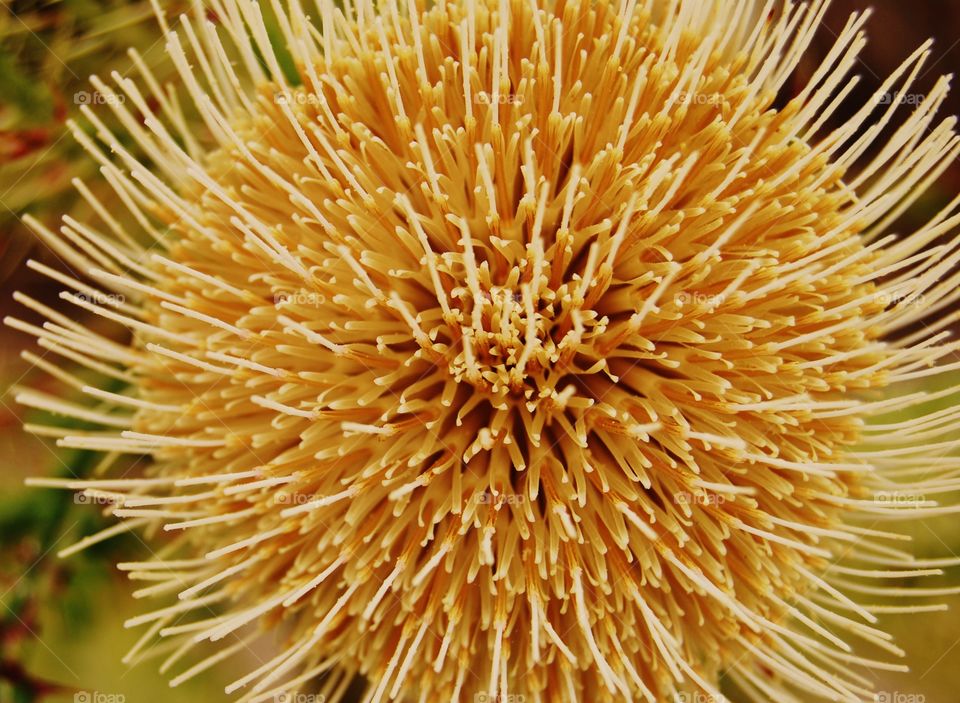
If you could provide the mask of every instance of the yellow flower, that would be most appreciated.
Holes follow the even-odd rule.
[[[366,681],[366,701],[721,701],[720,678],[733,680],[746,700],[872,701],[874,692],[857,668],[890,667],[857,653],[861,644],[899,652],[875,626],[873,599],[891,577],[933,574],[956,560],[919,561],[889,545],[897,536],[875,522],[951,511],[934,500],[957,488],[958,460],[946,456],[960,412],[922,410],[930,397],[904,391],[910,380],[944,373],[957,277],[956,203],[906,238],[885,235],[889,225],[960,151],[952,121],[934,121],[947,84],[942,80],[870,161],[861,158],[899,106],[927,53],[916,52],[849,123],[830,133],[820,128],[851,87],[864,18],[853,18],[810,83],[778,110],[771,107],[818,25],[826,4],[791,5],[768,19],[753,1],[466,0],[318,3],[315,14],[277,9],[282,41],[271,42],[257,3],[225,0],[213,5],[222,27],[187,17],[168,37],[168,49],[211,142],[186,130],[179,102],[159,92],[154,114],[144,86],[96,84],[143,152],[138,161],[106,127],[85,142],[116,192],[98,226],[69,221],[60,234],[37,231],[93,285],[49,272],[73,290],[63,297],[132,330],[131,344],[120,344],[24,297],[51,320],[43,329],[13,320],[50,351],[127,385],[120,392],[81,385],[92,406],[25,390],[20,402],[93,423],[92,431],[46,428],[63,446],[152,456],[148,475],[53,483],[106,497],[124,529],[146,529],[160,557],[125,567],[173,599],[128,624],[150,624],[136,652],[163,638],[176,684],[272,633],[283,640],[276,655],[226,689],[251,701],[313,689],[338,702],[355,676]],[[111,213],[122,204],[138,219],[138,231],[115,228]],[[301,81],[287,81],[279,58],[289,51]],[[915,419],[866,420],[917,405]]]

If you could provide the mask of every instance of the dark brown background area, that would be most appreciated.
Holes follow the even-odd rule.
[[[930,55],[909,93],[926,94],[943,74],[956,74],[960,64],[960,2],[952,0],[833,0],[820,29],[797,71],[790,89],[794,93],[802,87],[830,49],[852,13],[873,10],[865,28],[868,42],[853,73],[861,75],[860,83],[842,107],[831,119],[831,125],[838,125],[869,100],[885,79],[911,54],[930,37],[934,40]],[[935,187],[936,195],[947,200],[960,190],[960,164],[954,163]],[[951,92],[939,114],[941,118],[960,114],[960,86],[956,77],[952,82]],[[913,107],[903,106],[900,113],[906,116]]]

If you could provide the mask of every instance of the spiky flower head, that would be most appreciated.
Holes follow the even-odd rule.
[[[42,329],[20,322],[46,349],[114,380],[106,389],[77,381],[95,407],[25,390],[21,402],[93,423],[90,431],[46,429],[62,446],[152,456],[147,476],[59,482],[106,498],[122,529],[146,529],[160,557],[124,567],[153,582],[143,593],[180,595],[130,623],[150,625],[136,651],[162,637],[176,684],[272,632],[282,639],[275,656],[228,688],[250,701],[316,686],[337,702],[354,676],[366,680],[366,701],[402,700],[665,701],[693,692],[720,700],[720,678],[734,680],[745,700],[873,701],[871,680],[855,667],[890,666],[856,654],[857,643],[899,652],[874,625],[883,578],[929,574],[950,561],[915,561],[877,520],[937,513],[936,497],[957,487],[947,443],[958,413],[933,410],[910,420],[865,421],[928,399],[905,391],[911,380],[942,373],[957,277],[956,201],[909,237],[887,235],[887,228],[960,150],[952,121],[934,121],[947,87],[942,81],[870,160],[861,158],[902,102],[882,97],[908,89],[928,53],[922,46],[848,123],[829,133],[821,126],[849,92],[864,18],[853,17],[810,82],[773,109],[826,8],[820,1],[769,12],[754,1],[448,0],[437,4],[322,0],[308,17],[297,2],[277,10],[282,41],[271,40],[255,2],[213,2],[216,21],[183,18],[166,45],[212,142],[184,130],[178,103],[158,92],[156,112],[136,84],[121,80],[112,107],[149,159],[137,161],[91,111],[100,144],[79,133],[117,194],[99,209],[104,222],[39,232],[91,284],[49,271],[73,290],[62,297],[129,328],[132,342],[118,343],[24,297],[50,319]],[[122,202],[141,229],[119,230],[110,213]],[[210,641],[217,643],[192,666],[179,663]]]

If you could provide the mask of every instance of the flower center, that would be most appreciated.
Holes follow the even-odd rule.
[[[511,403],[524,403],[531,412],[536,407],[564,407],[577,392],[576,374],[596,372],[595,360],[585,359],[582,351],[585,340],[603,333],[607,320],[585,304],[589,302],[589,284],[580,277],[554,285],[541,257],[527,258],[498,278],[503,283],[493,284],[486,264],[467,274],[464,282],[450,290],[448,310],[436,310],[436,317],[443,319],[442,330],[432,330],[429,337],[446,341],[443,359],[455,381],[468,383],[488,397],[495,407],[504,407]]]

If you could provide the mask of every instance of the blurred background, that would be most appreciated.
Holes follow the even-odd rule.
[[[220,667],[171,691],[152,660],[128,668],[119,662],[141,631],[123,629],[123,620],[142,611],[127,580],[113,565],[149,557],[149,550],[134,534],[114,539],[65,560],[55,553],[107,524],[100,511],[67,492],[25,488],[25,477],[88,475],[98,459],[91,454],[58,450],[52,441],[24,434],[22,424],[43,418],[14,404],[14,386],[27,385],[55,394],[71,392],[59,382],[31,368],[19,353],[34,346],[34,339],[0,325],[0,703],[76,701],[98,703],[172,703],[223,699],[222,687],[236,676]],[[83,221],[88,212],[70,184],[78,176],[96,190],[95,167],[68,134],[65,124],[94,93],[87,80],[92,73],[106,78],[112,70],[130,74],[129,47],[135,47],[161,79],[168,73],[159,33],[148,1],[100,0],[0,0],[0,318],[10,314],[32,319],[11,297],[19,289],[56,309],[58,288],[23,265],[27,256],[60,266],[24,227],[21,217],[29,212],[53,229],[65,212]],[[940,75],[952,73],[960,66],[960,4],[949,0],[834,0],[813,47],[796,73],[794,86],[803,86],[852,13],[872,6],[874,15],[867,27],[870,40],[857,69],[862,81],[848,104],[852,108],[865,103],[887,75],[929,36],[937,41],[914,93],[925,93]],[[911,673],[885,676],[878,687],[891,693],[885,703],[952,703],[960,699],[960,597],[950,597],[951,610],[943,614],[885,617],[881,623],[907,652]],[[960,555],[960,519],[945,518],[916,525],[914,535],[919,556]],[[960,165],[954,164],[932,189],[894,228],[902,232],[921,224],[960,191]],[[960,568],[936,580],[925,580],[923,586],[960,585]],[[168,16],[177,17],[188,5],[160,0]],[[944,114],[960,114],[959,89],[950,96]],[[844,120],[842,109],[833,120]]]

